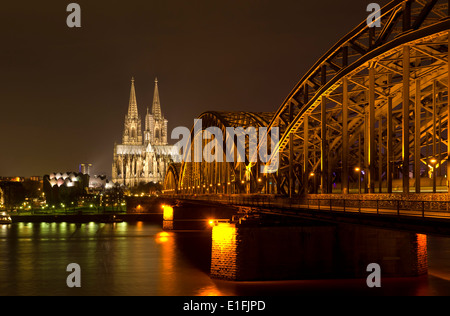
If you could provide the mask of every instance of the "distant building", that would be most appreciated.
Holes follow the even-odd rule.
[[[5,205],[5,201],[4,192],[2,188],[0,186],[0,209],[2,209]]]
[[[23,208],[25,204],[32,205],[38,204],[43,200],[42,191],[43,181],[41,176],[32,176],[30,177],[0,177],[0,209],[7,208]]]
[[[8,181],[15,182],[22,182],[26,179],[23,177],[1,177],[0,180],[2,182]]]
[[[106,175],[95,175],[92,177],[90,177],[89,182],[89,188],[92,189],[99,191],[107,190],[113,188],[113,183],[107,179]]]
[[[2,207],[13,208],[18,207],[24,202],[25,198],[25,190],[21,181],[0,181],[0,202]]]
[[[63,202],[63,203],[74,202],[81,196],[87,193],[87,190],[89,186],[89,175],[81,173],[75,172],[65,172],[61,173],[60,172],[56,173],[52,173],[49,175],[44,175],[43,180],[43,190],[45,195],[46,201],[50,204],[57,204]]]
[[[167,170],[170,163],[181,160],[181,158],[175,146],[168,145],[167,138],[167,121],[162,114],[157,79],[155,79],[155,83],[153,100],[151,113],[148,107],[144,122],[146,127],[142,133],[141,118],[138,111],[134,81],[132,77],[129,105],[125,120],[122,143],[114,145],[114,153],[112,169],[112,180],[114,183],[121,184],[131,187],[135,187],[142,183],[147,183],[151,182],[156,183],[163,182]]]

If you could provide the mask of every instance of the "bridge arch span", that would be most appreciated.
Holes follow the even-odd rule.
[[[235,157],[232,162],[227,162],[226,155],[226,145],[227,127],[246,129],[253,126],[256,130],[260,127],[264,127],[268,125],[274,113],[258,112],[245,112],[239,111],[235,112],[213,111],[209,111],[201,114],[197,119],[202,124],[196,128],[195,124],[191,129],[191,133],[190,137],[191,141],[188,145],[182,161],[179,165],[179,174],[175,176],[175,169],[171,170],[166,178],[165,185],[165,192],[169,193],[174,192],[186,194],[225,193],[229,194],[251,192],[250,184],[258,183],[257,179],[253,180],[256,176],[255,174],[246,174],[246,166],[249,165],[249,142],[245,141],[245,154],[244,161],[241,162],[236,159],[237,147],[237,136],[232,140]],[[200,131],[203,135],[206,130],[211,127],[219,128],[224,137],[222,146],[223,152],[222,161],[206,162],[203,158],[200,163],[193,160],[196,155],[195,148],[195,139],[199,137]],[[202,153],[205,145],[209,140],[202,139]],[[177,186],[173,184],[175,179],[178,179]],[[257,147],[257,141],[253,146]],[[200,134],[200,138],[204,137]],[[187,155],[190,155],[189,160]]]
[[[381,28],[370,28],[365,20],[330,48],[299,81],[274,113],[222,112],[206,112],[201,115],[204,129],[210,126],[217,126],[224,131],[227,126],[268,126],[268,134],[260,135],[258,149],[267,141],[270,130],[275,127],[279,128],[280,140],[272,154],[272,159],[279,155],[279,168],[277,173],[261,176],[258,172],[260,162],[257,157],[246,157],[246,163],[220,163],[215,165],[202,163],[182,163],[177,189],[189,193],[276,193],[291,196],[310,193],[360,193],[444,191],[448,192],[449,188],[447,178],[450,174],[449,70],[449,4],[447,0],[394,0],[381,9]],[[227,184],[234,180],[233,190],[224,189],[223,184]],[[243,172],[252,175],[244,179]]]
[[[381,28],[369,28],[364,21],[332,47],[300,80],[276,112],[268,127],[279,127],[281,136],[279,144],[274,153],[280,156],[280,168],[275,180],[281,192],[289,196],[306,193],[348,193],[361,191],[369,193],[398,191],[406,193],[430,189],[429,176],[446,178],[450,147],[448,143],[449,128],[448,119],[449,106],[448,59],[449,25],[447,1],[418,1],[393,1],[381,9]],[[266,141],[266,137],[262,137],[261,142]]]

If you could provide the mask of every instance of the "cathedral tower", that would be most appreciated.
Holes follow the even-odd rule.
[[[125,118],[124,130],[123,134],[122,143],[125,145],[142,145],[142,128],[141,119],[138,112],[135,89],[134,82],[134,78],[132,78],[131,83],[130,99],[129,100],[128,112]]]
[[[147,106],[147,113],[145,117],[144,141],[142,136],[141,121],[138,111],[134,81],[132,77],[131,84],[131,90],[128,111],[125,117],[125,122],[122,140],[122,144],[114,144],[114,152],[112,168],[112,181],[117,184],[126,186],[130,188],[138,186],[141,183],[163,183],[166,172],[170,163],[181,160],[177,147],[168,145],[167,138],[167,121],[162,114],[161,109],[158,87],[158,82],[156,78],[151,113]]]
[[[145,145],[151,144],[152,145],[167,145],[167,121],[164,117],[161,111],[161,107],[158,86],[158,81],[155,77],[154,96],[153,94],[152,110],[150,114],[147,107],[147,114],[145,118],[145,124],[144,139]]]

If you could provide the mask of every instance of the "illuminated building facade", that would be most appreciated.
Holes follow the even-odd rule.
[[[89,186],[89,175],[76,172],[58,172],[43,176],[43,192],[47,203],[53,205],[60,205],[62,202],[69,206],[72,202],[74,203],[82,196],[86,193]]]
[[[167,121],[162,114],[157,79],[155,79],[154,95],[151,112],[148,107],[144,122],[145,129],[142,133],[142,124],[137,105],[134,78],[132,78],[129,105],[125,120],[122,144],[115,144],[114,149],[114,155],[112,169],[112,182],[125,185],[129,187],[134,187],[141,183],[147,183],[151,182],[158,183],[163,181],[168,167],[171,162],[182,160],[175,146],[168,145],[167,138]]]

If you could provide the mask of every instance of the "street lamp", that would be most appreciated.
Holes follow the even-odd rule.
[[[355,172],[359,173],[358,174],[358,191],[360,195],[361,193],[361,168],[359,167],[355,167],[354,171],[355,169]]]
[[[314,172],[310,172],[309,175],[310,178],[312,178],[312,192],[310,193],[315,194],[318,192],[316,192],[317,186],[315,174]],[[309,181],[308,181],[306,189],[306,192],[310,192],[309,183]]]
[[[433,193],[436,193],[436,169],[437,159],[435,158],[431,158],[430,161],[431,167],[432,165],[433,181]]]

